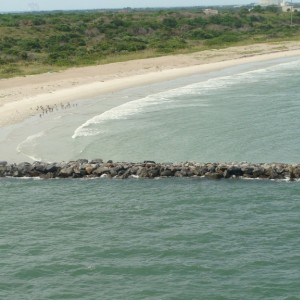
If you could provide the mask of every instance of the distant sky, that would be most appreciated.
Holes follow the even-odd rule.
[[[129,7],[135,8],[146,7],[161,7],[184,6],[202,6],[225,5],[237,5],[248,4],[257,1],[245,0],[0,0],[0,12],[11,11],[26,11],[49,10],[61,10],[84,9],[118,8]]]

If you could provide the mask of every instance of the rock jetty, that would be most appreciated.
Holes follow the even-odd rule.
[[[0,177],[37,177],[45,179],[58,178],[94,178],[101,177],[126,179],[127,178],[147,178],[170,177],[203,177],[211,179],[243,178],[256,179],[293,180],[300,179],[300,164],[268,163],[249,163],[245,162],[239,163],[198,163],[194,162],[174,163],[156,163],[153,161],[145,161],[141,163],[119,162],[109,161],[105,162],[101,159],[90,160],[82,159],[74,161],[56,163],[36,162],[31,163],[25,162],[17,164],[11,164],[5,161],[0,161]]]

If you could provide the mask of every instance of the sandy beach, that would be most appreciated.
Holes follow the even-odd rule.
[[[75,100],[79,100],[136,86],[165,81],[189,75],[213,71],[236,65],[279,58],[296,56],[300,55],[300,42],[282,42],[269,44],[256,44],[248,46],[231,47],[225,49],[204,51],[190,54],[165,56],[154,58],[87,67],[69,69],[61,72],[44,74],[0,80],[0,126],[15,124],[22,121],[31,116],[41,114],[43,110],[64,108]]]

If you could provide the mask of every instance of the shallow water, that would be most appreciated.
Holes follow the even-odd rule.
[[[298,113],[300,109],[299,95],[300,91],[300,59],[296,57],[244,65],[206,74],[198,75],[149,86],[125,90],[120,92],[78,102],[76,107],[70,109],[49,114],[41,119],[37,117],[9,129],[6,135],[0,129],[0,142],[7,145],[0,150],[0,157],[12,161],[36,160],[55,161],[83,158],[100,158],[121,161],[140,161],[147,160],[180,162],[190,160],[202,162],[217,161],[283,162],[290,163],[298,163],[300,140],[298,136],[299,122]]]

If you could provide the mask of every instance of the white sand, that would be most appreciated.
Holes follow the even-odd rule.
[[[300,56],[300,42],[280,42],[282,43],[264,44],[257,44],[249,46],[232,47],[225,49],[204,51],[192,54],[176,55],[117,63],[88,67],[67,69],[66,71],[31,76],[0,80],[0,126],[18,123],[32,115],[41,113],[35,109],[38,106],[51,106],[63,104],[76,100],[87,99],[97,95],[116,91],[135,86],[144,85],[169,80],[188,75],[207,72],[222,69],[226,67],[253,62],[293,56]]]

